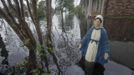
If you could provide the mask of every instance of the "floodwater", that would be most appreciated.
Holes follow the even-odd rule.
[[[55,14],[52,19],[52,24],[53,22],[52,28],[53,44],[55,48],[54,51],[58,59],[58,63],[59,63],[62,69],[65,73],[65,75],[69,74],[70,75],[76,75],[82,74],[80,75],[84,75],[84,72],[79,66],[75,65],[80,60],[81,56],[81,54],[78,48],[81,38],[80,37],[80,32],[79,19],[75,16],[72,17],[68,19],[66,19],[64,28],[65,28],[66,33],[64,32],[62,32],[61,21],[60,22],[61,18],[60,15],[57,15]],[[111,55],[112,59],[115,61],[111,61],[105,65],[106,71],[105,70],[105,75],[132,75],[133,73],[133,71],[127,67],[129,67],[134,68],[134,62],[132,58],[134,53],[134,51],[132,51],[134,46],[134,43],[130,42],[125,42],[127,43],[122,42],[112,41],[110,43],[111,51]],[[9,63],[10,66],[14,66],[19,63],[26,57],[27,57],[29,53],[27,48],[23,46],[23,44],[14,32],[8,25],[4,20],[5,26],[1,24],[0,33],[3,38],[6,45],[7,50],[9,51],[9,55],[8,59]],[[50,64],[50,70],[51,70],[53,75],[56,75],[57,71],[55,64],[52,62],[52,58],[50,56],[49,60]],[[27,18],[28,19],[27,21],[29,25],[29,26],[33,33],[35,37],[36,38],[37,38],[36,35],[35,27],[34,27],[31,20]],[[40,22],[43,35],[45,35],[46,29],[46,22],[43,20],[40,21]],[[78,74],[75,71],[79,71],[80,73]],[[116,61],[121,64],[117,64],[116,62],[113,62]],[[2,70],[0,70],[0,71],[4,71]],[[75,72],[76,74],[74,74]]]

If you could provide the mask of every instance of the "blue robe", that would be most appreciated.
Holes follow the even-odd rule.
[[[107,60],[104,59],[104,54],[105,52],[109,53],[110,50],[109,45],[107,32],[105,28],[100,28],[101,30],[101,35],[98,48],[98,52],[97,53],[95,62],[98,63],[102,64],[103,66],[106,62],[107,64]],[[84,37],[81,42],[81,46],[80,50],[81,50],[83,56],[85,57],[85,55],[87,51],[88,45],[91,39],[90,40],[92,32],[94,28],[95,27],[91,27],[88,31],[86,35]]]

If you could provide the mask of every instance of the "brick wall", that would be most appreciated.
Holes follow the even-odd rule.
[[[104,23],[106,28],[107,28],[109,35],[110,39],[112,40],[127,41],[134,41],[133,37],[134,39],[134,0],[107,0],[109,1],[108,4],[105,4],[105,11],[104,9],[105,13],[104,15],[105,17],[105,21]]]
[[[106,0],[108,1],[107,8],[105,11],[106,11],[106,15],[112,15],[116,16],[123,15],[134,15],[134,0]]]

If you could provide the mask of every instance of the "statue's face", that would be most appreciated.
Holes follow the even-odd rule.
[[[102,22],[98,19],[95,19],[94,22],[95,27],[98,27],[96,28],[100,27],[101,23]]]

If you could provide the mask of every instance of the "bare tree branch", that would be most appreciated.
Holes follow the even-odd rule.
[[[3,11],[2,8],[0,8],[1,16],[8,21],[11,25],[13,27],[16,29],[18,27],[16,25],[8,15],[8,14]]]
[[[11,1],[12,0],[8,0],[10,1],[6,1],[8,2],[9,6],[11,6],[11,7],[15,12],[16,10],[16,9],[13,5]],[[16,12],[16,14],[17,14],[17,13]]]
[[[20,0],[21,14],[24,21],[25,18],[24,11],[23,0]]]
[[[5,0],[1,0],[2,3],[6,10],[7,11],[2,13],[7,13],[12,20],[14,24],[15,23],[17,26],[17,22],[16,22],[14,17],[13,16],[10,12],[5,2]]]
[[[34,19],[33,16],[30,6],[30,4],[28,0],[26,0],[28,8],[29,13],[32,20],[34,24],[36,24]]]

